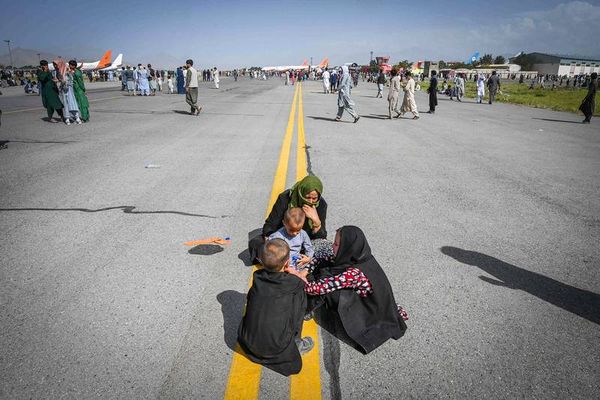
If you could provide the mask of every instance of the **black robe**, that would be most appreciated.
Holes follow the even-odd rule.
[[[253,284],[248,293],[247,298],[246,312],[238,331],[238,342],[250,360],[263,365],[285,376],[298,373],[302,367],[302,362],[300,354],[295,342],[295,338],[299,338],[301,334],[304,315],[306,311],[306,295],[304,291],[304,282],[299,278],[284,272],[269,272],[263,269],[255,272],[253,278]]]
[[[597,80],[595,79],[590,82],[588,88],[588,92],[582,103],[579,108],[586,117],[586,119],[590,119],[595,111],[595,100],[597,89]]]
[[[269,236],[283,226],[284,213],[288,210],[290,199],[290,188],[281,193],[278,197],[273,207],[262,228],[262,235],[257,236],[249,240],[249,253],[252,261],[255,261],[265,241],[264,238]],[[313,233],[309,225],[308,218],[306,218],[303,229],[307,232],[311,240],[318,239],[327,239],[326,222],[327,204],[324,198],[320,197],[319,204],[316,208],[317,213],[321,222],[321,226],[318,232]]]
[[[344,289],[335,291],[325,296],[325,300],[329,307],[337,310],[344,329],[350,338],[359,345],[360,349],[366,354],[372,351],[391,338],[398,339],[403,336],[407,328],[406,324],[399,314],[391,286],[384,271],[372,255],[371,251],[363,232],[356,226],[345,226],[338,231],[341,236],[340,245],[333,267],[317,270],[317,278],[341,274],[348,268],[352,266],[362,271],[372,285],[373,293],[365,297],[361,297],[352,290]]]
[[[429,97],[429,110],[431,111],[435,111],[435,107],[438,105],[437,98],[437,89],[438,81],[436,77],[432,76],[430,79],[430,85],[428,89]]]

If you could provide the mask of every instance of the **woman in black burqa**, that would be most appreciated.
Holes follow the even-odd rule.
[[[329,309],[337,311],[345,331],[366,355],[391,338],[398,339],[403,336],[407,328],[404,320],[407,316],[403,309],[397,305],[391,286],[385,273],[371,253],[370,247],[362,230],[355,226],[344,226],[338,230],[333,247],[335,258],[333,265],[325,268],[317,268],[314,272],[315,281],[304,285],[308,295],[322,295]]]

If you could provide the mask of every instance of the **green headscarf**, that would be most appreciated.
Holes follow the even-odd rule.
[[[296,183],[290,190],[290,197],[289,208],[300,207],[307,205],[311,206],[318,207],[319,201],[312,203],[303,197],[313,191],[317,191],[319,194],[319,199],[322,194],[323,190],[323,186],[321,180],[315,176],[310,175],[305,177],[301,180]],[[312,228],[312,221],[309,221],[309,226],[310,224]]]

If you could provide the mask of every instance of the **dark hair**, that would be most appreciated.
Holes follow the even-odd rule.
[[[412,76],[412,72],[410,71],[406,71],[405,75],[408,76]]]
[[[434,70],[432,70],[431,73],[431,75],[437,75],[437,72]]]
[[[591,79],[596,79],[598,75],[596,72],[594,72],[590,75]]]
[[[72,59],[73,60],[69,60],[68,64],[73,66],[77,66],[77,64],[76,60]]]
[[[44,59],[42,60],[40,60],[40,66],[46,66],[48,65],[48,61]]]
[[[279,271],[281,268],[289,258],[290,249],[286,241],[282,239],[276,238],[267,241],[263,246],[260,257],[261,262],[265,269],[272,272]]]
[[[147,64],[147,67],[150,68],[151,66],[151,64]]]
[[[395,69],[393,69],[392,68],[391,73],[392,76],[396,76],[398,73],[399,72]]]
[[[187,61],[186,59],[186,64],[188,64],[193,66],[193,61],[192,59],[188,59]]]
[[[492,75],[496,75],[497,74],[495,70],[493,72],[492,70]]]

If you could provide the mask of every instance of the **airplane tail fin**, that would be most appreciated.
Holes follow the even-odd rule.
[[[111,65],[111,50],[107,50],[107,51],[100,60],[97,68],[103,68],[108,66]]]
[[[324,58],[319,65],[319,67],[323,68],[328,66],[329,60],[328,58]]]
[[[113,62],[112,65],[116,67],[120,66],[122,63],[123,54],[121,53],[120,53]]]
[[[302,65],[303,66],[307,66],[308,65],[308,61],[309,60],[305,59]]]

